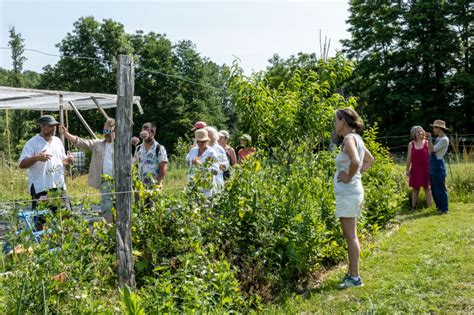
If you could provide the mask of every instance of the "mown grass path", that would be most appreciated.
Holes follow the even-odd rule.
[[[400,216],[400,227],[380,235],[371,249],[363,249],[361,265],[361,274],[365,283],[365,287],[337,290],[338,281],[345,270],[341,269],[329,272],[322,284],[304,296],[290,298],[284,304],[272,309],[271,313],[325,313],[329,314],[352,313],[373,313],[382,314],[405,313],[449,313],[474,314],[474,204],[458,204],[450,204],[450,213],[446,215],[439,215],[432,210],[426,210]]]

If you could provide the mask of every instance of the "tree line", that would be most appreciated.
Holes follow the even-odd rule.
[[[346,83],[346,92],[359,97],[359,103],[370,122],[379,122],[381,133],[388,136],[408,134],[410,126],[419,125],[426,126],[435,119],[444,119],[452,131],[462,134],[474,134],[474,72],[472,52],[474,28],[474,2],[467,0],[445,1],[351,1],[348,23],[351,38],[342,41],[346,56],[356,61],[354,76]]]
[[[48,65],[43,68],[43,73],[22,72],[22,64],[27,59],[22,56],[24,48],[24,39],[12,28],[10,34],[10,45],[12,49],[13,69],[9,71],[0,68],[0,84],[10,86],[69,91],[107,93],[116,94],[116,57],[120,54],[129,54],[134,56],[135,68],[135,94],[140,96],[144,115],[134,112],[134,132],[138,133],[143,122],[152,121],[159,127],[158,141],[172,151],[178,137],[190,137],[190,130],[196,120],[203,120],[218,127],[228,127],[230,113],[229,102],[226,91],[227,79],[227,67],[218,65],[207,58],[200,55],[192,41],[184,40],[174,43],[164,34],[138,31],[133,34],[126,33],[122,24],[109,19],[98,21],[92,17],[83,17],[74,23],[74,28],[57,46],[62,56],[55,65]],[[15,111],[11,120],[13,143],[19,143],[37,131],[35,120],[38,116],[38,112],[28,111]],[[82,113],[94,130],[101,130],[104,118],[93,109]],[[70,115],[70,131],[77,134],[86,134],[79,120],[74,115]],[[20,121],[31,121],[27,129]],[[113,117],[115,113],[112,108],[109,113]]]
[[[136,66],[135,94],[141,96],[145,116],[134,113],[135,133],[144,121],[153,121],[158,125],[158,140],[172,152],[178,138],[191,136],[189,130],[195,120],[203,120],[220,128],[226,128],[234,132],[247,132],[250,127],[245,117],[250,112],[247,107],[256,105],[251,94],[246,102],[235,98],[231,86],[242,80],[259,80],[262,89],[277,90],[298,82],[293,79],[296,72],[302,77],[311,73],[324,76],[321,60],[315,53],[299,53],[286,59],[275,55],[270,59],[267,69],[247,78],[237,65],[218,65],[200,54],[190,40],[182,40],[174,43],[164,34],[139,31],[129,35],[121,23],[108,19],[98,21],[92,17],[83,17],[74,23],[74,27],[57,46],[63,56],[56,64],[44,66],[42,74],[22,70],[24,41],[13,27],[10,31],[10,46],[12,50],[13,70],[0,69],[0,84],[35,88],[107,93],[116,93],[116,55],[121,54],[133,54]],[[345,73],[353,69],[351,76],[343,78],[337,89],[329,91],[347,98],[354,96],[352,101],[370,125],[377,123],[381,136],[408,136],[410,127],[414,125],[428,126],[434,119],[445,119],[453,132],[464,134],[474,134],[474,81],[472,49],[474,5],[468,0],[453,1],[389,1],[385,2],[363,1],[351,1],[348,23],[351,38],[342,41],[343,50],[335,60],[334,67],[346,67]],[[35,132],[34,113],[15,112],[12,119],[12,137],[16,143]],[[87,111],[83,114],[95,130],[100,130],[103,118],[94,111]],[[85,132],[78,120],[71,115],[70,131],[81,134]],[[267,108],[269,112],[285,110],[284,100],[276,102],[270,98],[270,103],[276,108]],[[394,146],[406,143],[409,137],[388,139],[387,145]],[[31,121],[26,129],[19,122]],[[257,134],[251,134],[256,139],[264,139]],[[310,98],[307,102],[319,102]],[[299,109],[310,108],[306,104]]]

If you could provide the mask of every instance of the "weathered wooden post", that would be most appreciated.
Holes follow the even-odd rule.
[[[132,117],[133,109],[132,105],[134,92],[134,77],[133,64],[131,56],[123,55],[119,55],[119,64],[117,72],[117,89],[116,134],[114,150],[115,152],[115,175],[116,181],[115,185],[116,193],[116,249],[118,264],[118,278],[120,287],[127,285],[131,288],[135,288],[135,282],[134,269],[132,255],[131,223],[132,203],[131,147],[130,142],[132,135]]]
[[[59,119],[60,125],[64,125],[64,107],[63,94],[60,94],[59,97]],[[60,136],[60,138],[63,144],[65,144],[65,138],[64,134],[61,133]]]

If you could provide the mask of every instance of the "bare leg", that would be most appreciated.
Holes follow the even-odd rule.
[[[420,189],[413,188],[412,191],[412,206],[411,204],[412,210],[416,209],[416,208],[418,201],[419,193]]]
[[[426,203],[426,207],[431,207],[433,199],[430,186],[426,187],[425,186]]]
[[[349,275],[353,277],[359,277],[359,268],[360,246],[359,241],[357,236],[356,223],[356,218],[339,218],[342,226],[343,234],[346,240],[348,248],[349,266]]]

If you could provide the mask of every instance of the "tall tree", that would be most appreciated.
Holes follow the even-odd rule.
[[[40,75],[33,71],[23,71],[24,62],[28,59],[24,56],[25,44],[24,46],[25,39],[16,30],[14,26],[9,28],[10,40],[8,44],[11,49],[12,69],[0,71],[0,84],[13,87],[36,88],[40,79]],[[12,147],[12,154],[15,159],[20,147],[23,143],[22,139],[27,139],[34,131],[34,126],[28,122],[35,114],[33,111],[23,111],[17,110],[9,113],[7,122],[6,112],[2,111],[0,115],[5,116],[1,124],[1,135],[5,134],[3,128],[8,125],[9,139],[1,139],[2,145],[7,142],[13,144],[17,144],[17,147]]]
[[[109,93],[116,93],[116,55],[121,54],[133,54],[136,65],[135,74],[135,94],[141,96],[141,102],[145,115],[140,115],[134,110],[134,130],[137,134],[143,122],[148,121],[156,123],[158,127],[158,138],[171,153],[178,137],[188,134],[194,121],[202,119],[223,128],[226,122],[223,112],[227,102],[225,90],[226,80],[225,69],[200,55],[191,41],[183,41],[173,44],[166,36],[152,32],[145,34],[142,30],[132,34],[126,33],[122,24],[111,20],[98,21],[91,17],[83,17],[74,23],[74,29],[57,45],[64,57],[55,66],[47,66],[42,77],[42,87],[64,90]],[[104,119],[92,110],[83,115],[96,128],[101,128]],[[72,131],[80,134],[81,126],[74,121]]]
[[[122,24],[106,18],[102,23],[90,16],[81,18],[74,23],[74,28],[57,46],[64,57],[60,59],[56,65],[44,67],[41,83],[41,88],[71,91],[106,93],[116,94],[116,68],[117,64],[116,57],[120,54],[132,53],[129,37],[125,32]],[[94,110],[90,110],[81,113],[95,130],[101,130],[104,119]],[[76,117],[71,115],[71,131],[79,134],[84,130],[81,124]],[[114,116],[116,111],[110,110],[109,115]]]
[[[382,134],[390,136],[407,135],[411,126],[417,124],[426,126],[436,118],[443,118],[459,132],[466,132],[473,127],[461,113],[460,107],[470,96],[456,87],[453,80],[460,71],[459,60],[462,44],[460,33],[454,26],[455,16],[459,18],[467,15],[461,8],[455,9],[454,2],[440,1],[419,1],[377,2],[351,1],[351,14],[348,21],[350,27],[351,39],[343,41],[344,50],[349,57],[357,61],[357,66],[353,77],[346,86],[347,90],[360,97],[364,112],[373,121],[379,121]],[[409,139],[401,139],[402,144]]]
[[[24,50],[24,41],[25,41],[22,37],[20,33],[17,33],[14,26],[11,26],[9,30],[10,36],[10,40],[8,45],[11,49],[12,65],[12,71],[10,77],[10,85],[16,87],[22,87],[22,77],[23,65],[27,58],[23,56]]]

